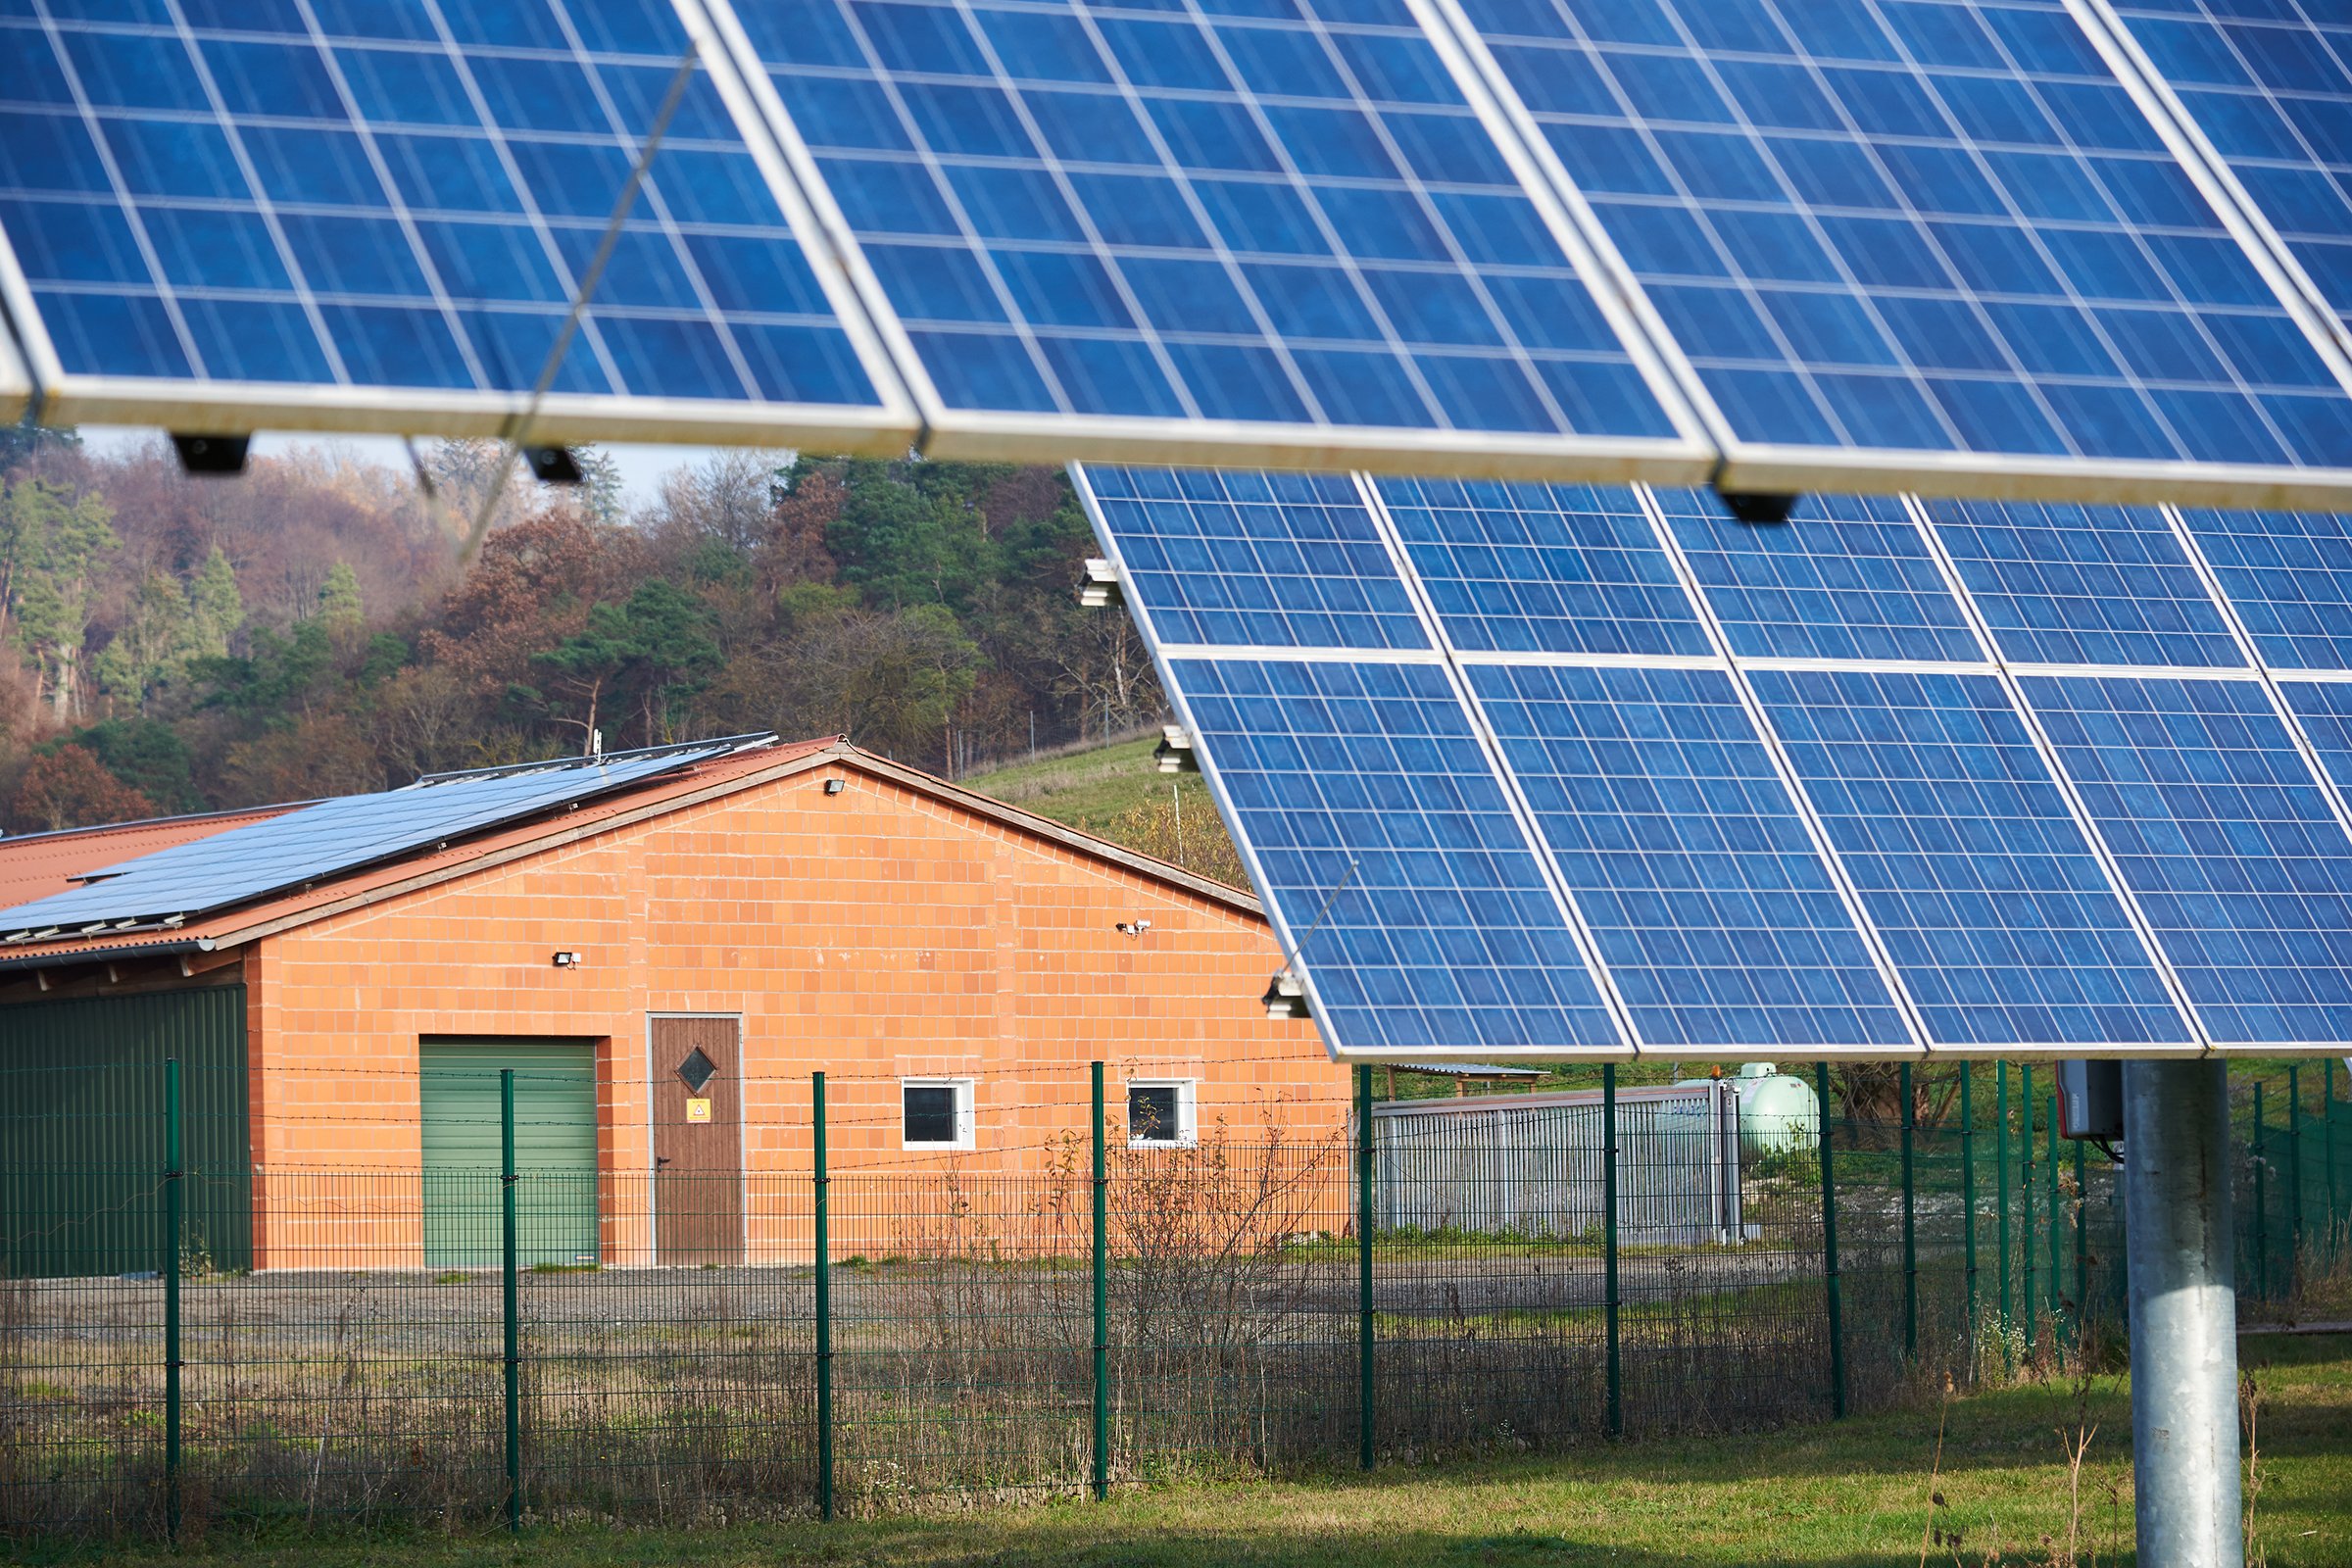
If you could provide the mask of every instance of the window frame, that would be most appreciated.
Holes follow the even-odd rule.
[[[1200,1079],[1191,1077],[1134,1077],[1126,1081],[1125,1112],[1127,1121],[1127,1147],[1139,1150],[1190,1149],[1198,1147],[1198,1092]],[[1172,1089],[1176,1091],[1177,1127],[1173,1136],[1164,1138],[1145,1138],[1138,1135],[1134,1118],[1133,1092],[1139,1089]]]
[[[929,1152],[973,1151],[976,1144],[976,1080],[969,1077],[902,1077],[899,1119],[903,1152]],[[943,1089],[953,1090],[955,1136],[951,1141],[913,1141],[906,1136],[907,1091],[914,1089]]]

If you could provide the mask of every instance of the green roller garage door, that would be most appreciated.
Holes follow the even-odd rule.
[[[596,1073],[592,1042],[502,1039],[425,1041],[420,1051],[424,1254],[428,1268],[497,1267],[502,1262],[502,1069],[514,1069],[519,1258],[521,1265],[590,1263],[598,1260]]]

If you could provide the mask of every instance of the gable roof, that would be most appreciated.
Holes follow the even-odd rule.
[[[10,907],[69,890],[77,884],[78,875],[276,817],[300,808],[295,804],[148,820],[0,838],[0,908]]]
[[[838,736],[744,751],[680,767],[642,784],[584,802],[565,811],[490,831],[465,842],[416,853],[190,920],[176,931],[153,929],[12,944],[0,950],[0,971],[48,967],[96,959],[206,952],[242,944],[536,855],[830,764],[855,769],[1075,854],[1206,901],[1248,918],[1263,919],[1259,902],[1250,894],[860,750]]]

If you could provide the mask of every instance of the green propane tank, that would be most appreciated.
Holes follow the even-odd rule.
[[[1813,1089],[1800,1077],[1780,1073],[1772,1062],[1743,1063],[1735,1075],[1740,1101],[1740,1134],[1743,1153],[1751,1157],[1810,1148],[1819,1137],[1819,1105]],[[1679,1080],[1677,1088],[1704,1087],[1707,1079]]]

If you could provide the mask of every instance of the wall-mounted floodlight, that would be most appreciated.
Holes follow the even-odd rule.
[[[1123,935],[1133,938],[1139,938],[1150,931],[1153,923],[1148,918],[1139,918],[1132,921],[1122,921],[1115,924],[1114,929]]]
[[[185,473],[196,476],[232,476],[244,472],[250,446],[250,437],[246,435],[196,435],[173,433],[171,438]]]
[[[533,446],[523,448],[521,454],[536,478],[545,483],[557,485],[580,485],[586,481],[572,451],[561,446]]]
[[[1105,558],[1090,558],[1084,564],[1084,574],[1078,592],[1079,604],[1085,608],[1103,608],[1123,605],[1123,590],[1116,567]]]
[[[838,796],[846,790],[846,781],[838,777],[827,777],[823,783],[823,793],[828,797]]]
[[[554,966],[560,968],[577,968],[584,964],[584,954],[575,950],[564,950],[553,953],[552,961]]]
[[[1192,738],[1181,725],[1163,725],[1161,742],[1154,748],[1153,757],[1158,771],[1164,774],[1200,771]]]
[[[1268,1019],[1277,1020],[1301,1020],[1311,1016],[1307,998],[1302,984],[1290,969],[1286,968],[1274,976],[1262,1000]]]

